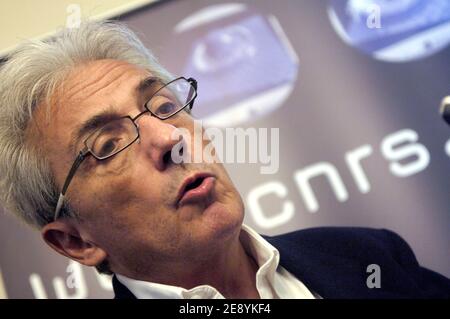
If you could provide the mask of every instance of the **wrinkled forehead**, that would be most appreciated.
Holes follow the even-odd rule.
[[[80,66],[71,71],[57,94],[56,102],[52,111],[56,115],[64,118],[68,116],[86,116],[98,112],[98,108],[105,108],[116,107],[123,102],[127,102],[138,98],[136,90],[142,80],[150,76],[150,72],[126,62],[114,60],[101,60],[90,62]]]
[[[39,106],[33,114],[33,125],[39,132],[40,138],[45,140],[47,145],[51,140],[52,149],[55,145],[68,147],[70,146],[74,131],[80,124],[99,113],[107,111],[125,114],[136,113],[141,97],[137,90],[142,81],[152,76],[150,72],[146,70],[122,61],[112,60],[99,60],[82,64],[71,70],[65,78],[61,85],[55,92],[51,100],[51,105]]]

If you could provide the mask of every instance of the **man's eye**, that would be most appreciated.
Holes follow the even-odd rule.
[[[100,157],[104,157],[109,155],[115,152],[120,146],[120,139],[116,138],[111,138],[109,139],[104,141],[100,143],[98,143],[98,146],[95,151],[97,156]]]
[[[176,111],[177,109],[177,105],[170,101],[167,101],[157,107],[156,112],[157,115],[168,115]]]

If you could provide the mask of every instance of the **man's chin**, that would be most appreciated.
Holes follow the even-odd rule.
[[[201,218],[209,208],[212,205],[216,202],[215,198],[204,198],[206,199],[199,200],[194,202],[186,203],[176,209],[176,213],[177,213],[181,221],[187,222],[192,220]]]
[[[225,242],[239,237],[240,231],[244,217],[244,209],[241,201],[219,200],[213,195],[206,200],[200,201],[179,207],[177,211],[179,215],[181,223],[189,223],[189,229],[195,233],[191,234],[200,241]]]
[[[203,212],[201,219],[201,226],[214,237],[221,240],[239,235],[240,229],[242,225],[243,218],[243,214],[239,210],[233,209],[222,203],[217,201],[213,201]]]

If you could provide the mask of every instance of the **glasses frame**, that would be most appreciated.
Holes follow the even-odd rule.
[[[133,117],[127,115],[119,119],[129,119],[133,124],[137,132],[136,138],[120,149],[113,153],[103,157],[96,156],[87,144],[88,139],[104,127],[99,128],[90,134],[84,141],[84,146],[75,159],[67,175],[58,199],[54,215],[54,220],[57,220],[60,215],[60,212],[63,206],[66,192],[78,168],[87,156],[92,155],[96,160],[101,161],[113,157],[126,149],[134,143],[140,138],[140,133],[138,124],[136,122],[138,118],[147,113],[161,120],[166,120],[182,111],[188,106],[190,111],[193,108],[194,102],[197,96],[197,81],[193,78],[179,77],[173,80],[172,80],[161,87],[144,103],[145,110]],[[188,82],[194,90],[194,93],[190,99],[179,109],[170,115],[162,117],[155,114],[147,107],[148,102],[152,100],[158,93],[172,83],[182,79]]]

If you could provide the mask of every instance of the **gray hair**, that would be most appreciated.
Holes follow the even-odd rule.
[[[28,224],[39,229],[53,220],[53,215],[59,192],[45,155],[38,145],[29,142],[26,137],[27,128],[36,106],[44,101],[49,102],[56,89],[61,86],[69,71],[81,63],[103,59],[114,59],[124,61],[148,70],[154,75],[166,81],[172,78],[170,74],[158,64],[156,59],[131,30],[121,23],[108,21],[101,22],[85,21],[78,28],[64,29],[44,41],[29,41],[22,44],[6,58],[6,62],[0,67],[0,200],[6,209],[14,213]],[[66,206],[64,215],[76,217],[75,213]]]

